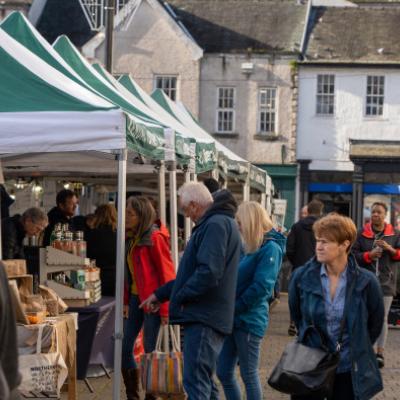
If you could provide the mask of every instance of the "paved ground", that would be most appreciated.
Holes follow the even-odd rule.
[[[289,319],[287,304],[287,298],[283,296],[279,305],[272,311],[270,326],[262,347],[260,375],[262,380],[263,387],[264,399],[273,400],[288,399],[288,396],[279,393],[270,388],[266,382],[271,370],[279,358],[286,344],[290,339],[287,334],[287,330]],[[375,397],[374,400],[400,400],[400,330],[390,328],[387,346],[386,357],[386,367],[382,371],[384,382],[384,391]],[[112,381],[107,378],[104,377],[100,378],[90,378],[89,380],[95,391],[92,395],[88,390],[84,382],[79,381],[78,386],[78,400],[108,400],[112,398]],[[121,391],[121,400],[125,398]],[[68,399],[64,394],[62,400]]]

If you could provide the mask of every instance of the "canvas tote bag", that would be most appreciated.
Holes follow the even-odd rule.
[[[155,351],[142,355],[141,362],[141,372],[143,389],[148,393],[160,395],[166,395],[173,394],[175,395],[184,393],[183,386],[183,361],[181,352],[172,326],[161,326],[159,332]],[[168,339],[168,328],[171,338],[171,346]]]
[[[22,381],[19,387],[19,390],[28,392],[33,391],[55,393],[59,396],[61,388],[67,378],[68,372],[65,362],[59,350],[59,346],[57,330],[55,328],[56,351],[52,353],[41,353],[42,347],[42,338],[44,325],[38,325],[38,336],[35,354],[25,355],[19,355],[19,369],[22,376]]]

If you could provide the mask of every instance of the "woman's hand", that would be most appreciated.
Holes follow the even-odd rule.
[[[374,247],[369,253],[370,258],[373,260],[375,260],[381,257],[382,255],[382,250],[384,250],[380,247]]]
[[[123,305],[123,318],[127,319],[129,315],[129,305]]]

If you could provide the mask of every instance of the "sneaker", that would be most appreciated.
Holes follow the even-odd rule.
[[[288,329],[288,335],[291,336],[296,336],[297,332],[296,328],[294,324],[290,324],[289,328]]]
[[[377,353],[376,356],[377,361],[378,365],[378,366],[380,369],[384,367],[385,363],[384,361],[384,357],[383,354],[381,354]]]

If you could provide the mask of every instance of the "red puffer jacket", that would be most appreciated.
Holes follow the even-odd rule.
[[[170,249],[170,236],[168,230],[163,224],[158,225],[154,225],[142,238],[135,247],[132,254],[133,260],[134,276],[138,292],[139,298],[141,302],[148,298],[159,287],[172,280],[176,277],[175,269],[172,261]],[[125,285],[124,304],[128,304],[129,300],[131,281],[131,275],[128,268],[127,275],[128,279]],[[160,316],[164,317],[168,317],[168,302],[161,304],[160,311]]]

